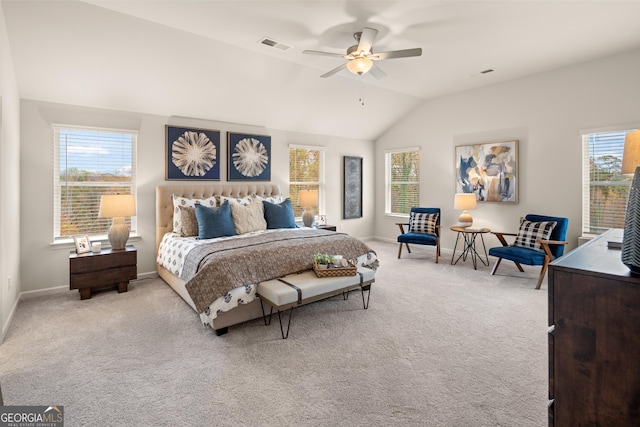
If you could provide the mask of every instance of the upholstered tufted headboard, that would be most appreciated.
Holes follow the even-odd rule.
[[[266,183],[265,184],[247,185],[169,185],[156,187],[156,252],[165,233],[173,231],[173,209],[172,194],[188,198],[205,198],[213,196],[242,197],[253,194],[264,197],[274,196],[282,194],[278,185]]]

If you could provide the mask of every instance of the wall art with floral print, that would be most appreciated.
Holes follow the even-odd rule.
[[[269,181],[271,177],[270,172],[271,162],[270,164],[271,136],[256,135],[228,132],[228,174],[227,179],[230,181]]]
[[[220,180],[220,131],[202,129],[178,127],[165,125],[166,141],[166,180]]]

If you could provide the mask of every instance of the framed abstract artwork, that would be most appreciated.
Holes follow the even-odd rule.
[[[166,141],[166,180],[220,180],[220,164],[219,160],[220,150],[220,132],[216,130],[189,128],[165,125]]]
[[[344,187],[343,191],[344,195],[343,208],[343,219],[362,218],[362,169],[363,161],[362,157],[358,157],[344,156]]]
[[[470,145],[455,146],[455,166],[456,176],[455,189],[456,193],[474,193],[478,202],[518,203],[518,140],[511,140],[507,141],[491,142]]]
[[[228,132],[228,174],[227,179],[230,181],[269,181],[271,178],[270,174],[271,160],[271,136],[266,136],[236,133]]]

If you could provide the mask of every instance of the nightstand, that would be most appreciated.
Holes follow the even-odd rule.
[[[78,289],[82,300],[91,298],[92,290],[110,287],[117,287],[118,293],[127,292],[129,281],[137,278],[137,249],[132,246],[128,246],[121,250],[103,249],[99,252],[91,252],[80,254],[74,252],[69,255],[70,269],[70,290]]]
[[[337,231],[337,227],[334,225],[317,225],[316,228],[318,229],[322,229],[332,231]]]

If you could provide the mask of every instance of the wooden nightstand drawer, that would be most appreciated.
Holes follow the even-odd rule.
[[[134,246],[128,246],[122,250],[104,249],[98,253],[87,253],[81,254],[71,253],[69,258],[70,262],[70,290],[78,289],[81,295],[81,299],[87,299],[91,297],[91,290],[109,287],[117,287],[118,292],[127,292],[128,284],[130,280],[136,279],[137,275],[137,252]]]

